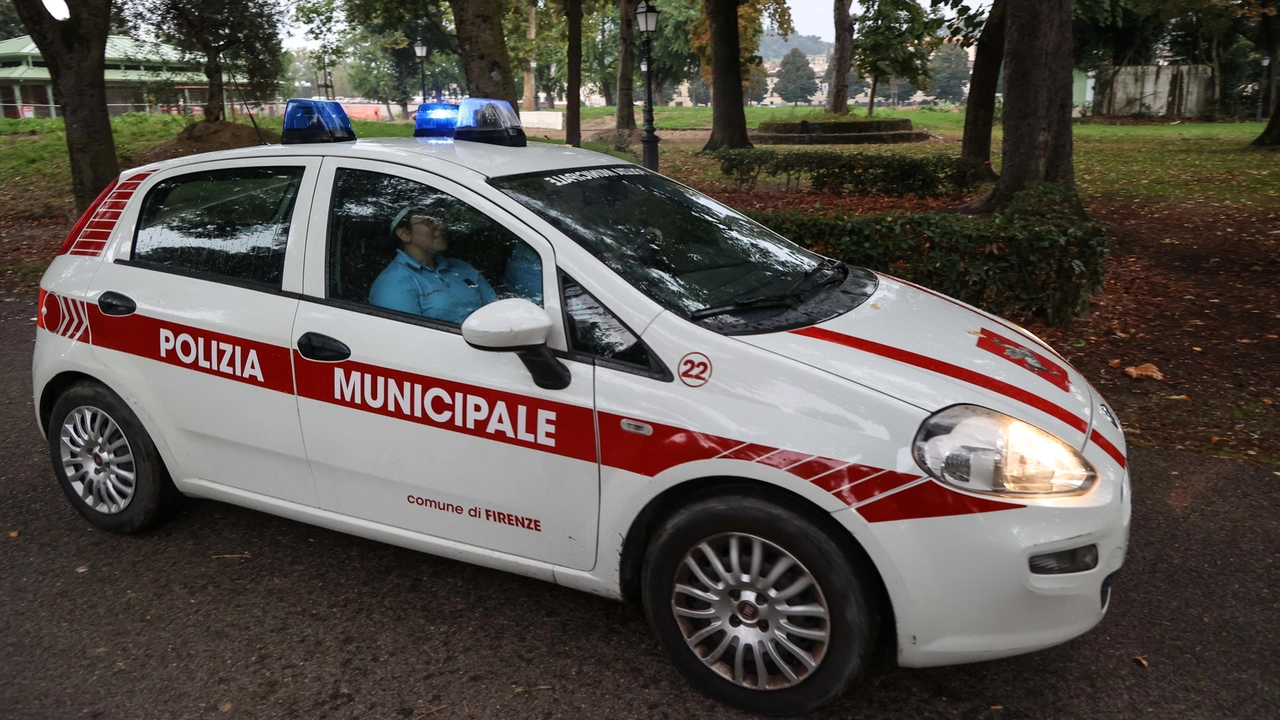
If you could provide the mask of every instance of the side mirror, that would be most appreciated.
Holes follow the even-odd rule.
[[[547,347],[546,340],[552,327],[552,320],[542,308],[527,300],[519,298],[510,298],[491,303],[480,308],[467,317],[461,327],[463,338],[471,346],[479,350],[495,352],[515,352],[529,371],[536,385],[545,389],[565,389],[571,382],[571,372]]]

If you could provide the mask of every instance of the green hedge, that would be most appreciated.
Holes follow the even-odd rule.
[[[823,254],[909,280],[1003,316],[1040,318],[1052,325],[1062,325],[1086,310],[1093,294],[1101,287],[1110,240],[1103,229],[1084,214],[1073,189],[1055,184],[1032,185],[1018,194],[1005,210],[991,217],[940,213],[826,217],[805,211],[750,212],[750,216],[778,233]]]
[[[811,192],[866,194],[874,194],[898,197],[912,195],[924,197],[957,196],[977,185],[983,174],[973,164],[952,156],[928,156],[918,157],[889,154],[855,153],[816,150],[783,152],[767,148],[720,149],[710,154],[720,162],[721,174],[734,177],[741,190],[754,189],[760,175],[785,178],[787,190],[801,190],[803,180],[808,179]]]
[[[757,131],[767,133],[790,134],[810,133],[829,134],[876,133],[913,130],[911,119],[889,119],[887,120],[838,121],[823,122],[795,121],[766,121],[759,123]]]

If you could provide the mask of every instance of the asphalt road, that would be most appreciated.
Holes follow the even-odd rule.
[[[53,480],[46,449],[32,419],[29,369],[34,331],[34,298],[0,294],[0,439],[6,460],[0,466],[0,717],[7,718],[545,718],[740,718],[692,690],[664,658],[638,610],[556,586],[367,541],[219,503],[198,501],[162,528],[136,537],[114,536],[91,529],[70,507]],[[949,668],[909,671],[882,659],[834,706],[816,718],[1119,718],[1276,718],[1280,706],[1280,476],[1254,464],[1141,448],[1133,450],[1134,522],[1128,563],[1116,583],[1110,612],[1098,628],[1074,642],[1020,658]]]

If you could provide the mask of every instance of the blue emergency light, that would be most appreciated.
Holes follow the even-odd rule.
[[[338,102],[294,98],[287,101],[280,144],[322,143],[352,141],[357,139],[346,113]]]
[[[445,103],[419,104],[415,117],[415,124],[414,137],[453,137],[458,120],[459,106]]]
[[[508,101],[484,98],[469,98],[463,100],[459,106],[457,123],[454,135],[456,140],[482,142],[513,147],[526,147],[526,137],[519,118]]]

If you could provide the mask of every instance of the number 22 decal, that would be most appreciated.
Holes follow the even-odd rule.
[[[712,368],[710,360],[703,353],[693,352],[685,355],[679,362],[679,376],[681,381],[689,387],[698,387],[703,385],[711,378]]]

